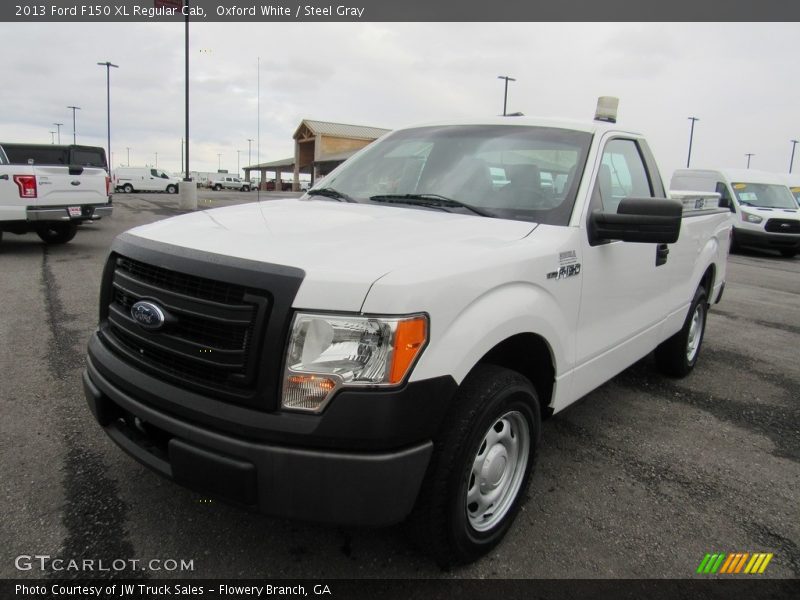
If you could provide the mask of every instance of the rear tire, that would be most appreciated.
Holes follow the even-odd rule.
[[[124,193],[133,193],[134,189],[132,185],[130,184],[126,184],[122,186],[122,189]]]
[[[793,249],[781,249],[780,252],[782,256],[787,258],[791,258],[797,255],[798,251],[799,250]]]
[[[178,190],[176,185],[172,184],[169,184],[166,189],[167,193],[171,194],[175,194]]]
[[[655,351],[656,365],[662,373],[674,377],[684,377],[692,371],[699,356],[705,329],[708,305],[707,296],[704,287],[700,286],[696,292],[682,329],[657,347]]]
[[[512,524],[525,496],[525,492],[534,465],[541,427],[541,416],[537,394],[530,381],[517,372],[491,365],[478,365],[464,380],[434,444],[434,452],[411,519],[411,524],[419,543],[443,569],[471,562],[486,554],[500,542]]]
[[[216,191],[220,191],[222,189],[222,185],[218,184],[217,183],[214,187],[215,192]]]
[[[63,244],[72,240],[77,233],[78,223],[74,221],[68,222],[60,222],[46,223],[39,225],[36,229],[37,234],[46,244]]]

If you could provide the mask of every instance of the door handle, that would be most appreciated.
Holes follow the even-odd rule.
[[[669,252],[669,248],[667,244],[658,244],[656,250],[656,258],[655,265],[660,266],[666,263]]]

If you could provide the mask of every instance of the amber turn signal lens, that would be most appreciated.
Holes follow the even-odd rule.
[[[389,382],[393,384],[398,383],[404,378],[409,368],[427,340],[427,322],[425,318],[420,317],[409,320],[399,321],[395,336]]]

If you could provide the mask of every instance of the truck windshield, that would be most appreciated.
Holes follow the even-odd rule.
[[[800,186],[794,186],[790,188],[790,190],[795,198],[799,206],[800,204]]]
[[[793,209],[797,208],[797,202],[793,197],[786,185],[737,182],[732,184],[738,203],[743,206],[750,206],[768,208],[778,208]]]
[[[473,125],[424,127],[397,131],[379,140],[324,179],[318,190],[328,189],[357,202],[373,202],[388,206],[405,206],[430,209],[431,202],[418,202],[418,198],[446,198],[454,202],[438,202],[436,208],[463,212],[458,204],[477,209],[468,213],[566,226],[570,217],[591,141],[591,134],[567,129],[508,125]],[[401,201],[404,197],[416,200],[407,204]]]

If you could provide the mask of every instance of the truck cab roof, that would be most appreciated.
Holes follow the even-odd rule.
[[[604,133],[611,131],[640,136],[640,133],[620,126],[616,123],[611,123],[602,121],[524,116],[515,117],[505,116],[497,116],[495,117],[441,121],[421,123],[401,128],[404,130],[422,127],[488,125],[500,125],[559,128],[585,132],[593,134]]]

